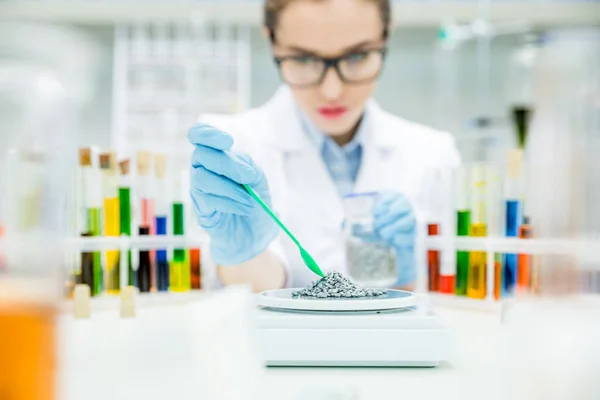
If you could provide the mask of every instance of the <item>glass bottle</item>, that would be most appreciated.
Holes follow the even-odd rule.
[[[394,250],[386,245],[375,232],[373,210],[377,193],[358,193],[345,196],[344,200],[345,220],[344,231],[348,274],[358,284],[370,287],[385,287],[393,285],[397,279],[396,255]]]
[[[73,225],[71,179],[76,163],[75,129],[81,97],[86,93],[88,49],[73,31],[45,25],[20,22],[0,22],[0,229],[3,233],[0,239],[0,367],[0,398],[53,400],[57,398],[58,336],[57,322],[63,287],[64,266],[69,262],[65,246],[67,236]]]

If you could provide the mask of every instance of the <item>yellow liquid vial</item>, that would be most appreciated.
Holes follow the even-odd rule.
[[[191,275],[189,259],[185,250],[177,249],[174,252],[174,257],[170,265],[170,290],[176,292],[185,292],[191,290]]]
[[[467,296],[476,299],[485,299],[486,295],[487,269],[486,262],[487,255],[486,252],[480,251],[474,251],[470,253],[469,260],[469,269],[467,281]],[[475,237],[485,237],[487,234],[487,226],[483,223],[476,223],[471,225],[470,230],[470,236]]]
[[[108,294],[119,294],[120,286],[120,254],[119,250],[108,250],[106,253],[106,266],[105,289]],[[104,201],[104,218],[105,236],[110,237],[120,237],[120,225],[119,200],[118,196],[113,198],[106,198]]]

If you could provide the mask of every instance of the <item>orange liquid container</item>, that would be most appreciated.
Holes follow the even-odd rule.
[[[499,300],[501,298],[502,278],[502,265],[501,258],[499,254],[495,254],[494,267],[494,296],[495,300]]]
[[[428,250],[428,290],[431,292],[436,292],[440,291],[440,252],[437,250]],[[439,235],[439,224],[428,224],[428,236],[435,236]]]
[[[0,399],[21,400],[56,400],[55,378],[57,373],[56,356],[55,308],[40,304],[29,303],[0,299]]]
[[[531,271],[531,255],[527,254],[518,254],[517,284],[517,289],[521,292],[528,292],[532,286]],[[519,237],[523,239],[532,238],[532,229],[531,225],[527,224],[523,224],[519,230]]]
[[[191,289],[201,289],[201,251],[199,248],[190,249],[190,257]]]

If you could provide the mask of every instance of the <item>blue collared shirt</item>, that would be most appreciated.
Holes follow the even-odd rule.
[[[341,197],[354,192],[355,185],[363,157],[363,145],[369,129],[369,116],[367,111],[365,113],[357,131],[352,140],[345,145],[340,147],[329,137],[321,132],[299,109],[298,111],[303,130],[311,141],[316,145]],[[404,247],[397,250],[397,259],[398,279],[395,285],[402,286],[416,281],[416,269],[414,259],[414,247]]]
[[[316,145],[341,197],[353,192],[362,160],[363,150],[363,143],[368,125],[368,116],[366,112],[356,133],[350,142],[340,147],[331,138],[324,134],[299,110],[300,119],[302,124],[303,131],[307,134],[310,140]]]

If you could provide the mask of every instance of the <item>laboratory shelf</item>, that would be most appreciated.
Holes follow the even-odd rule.
[[[102,25],[143,20],[165,21],[186,20],[196,16],[206,21],[217,21],[256,26],[262,23],[262,1],[224,0],[194,1],[131,1],[99,0],[95,1],[83,0],[15,0],[0,3],[0,19],[26,19]],[[503,1],[490,4],[491,21],[525,20],[537,26],[554,26],[600,24],[600,4],[596,2],[518,1]],[[395,23],[404,26],[437,26],[441,21],[451,19],[460,22],[469,21],[482,16],[480,7],[476,1],[397,1],[393,7]]]

